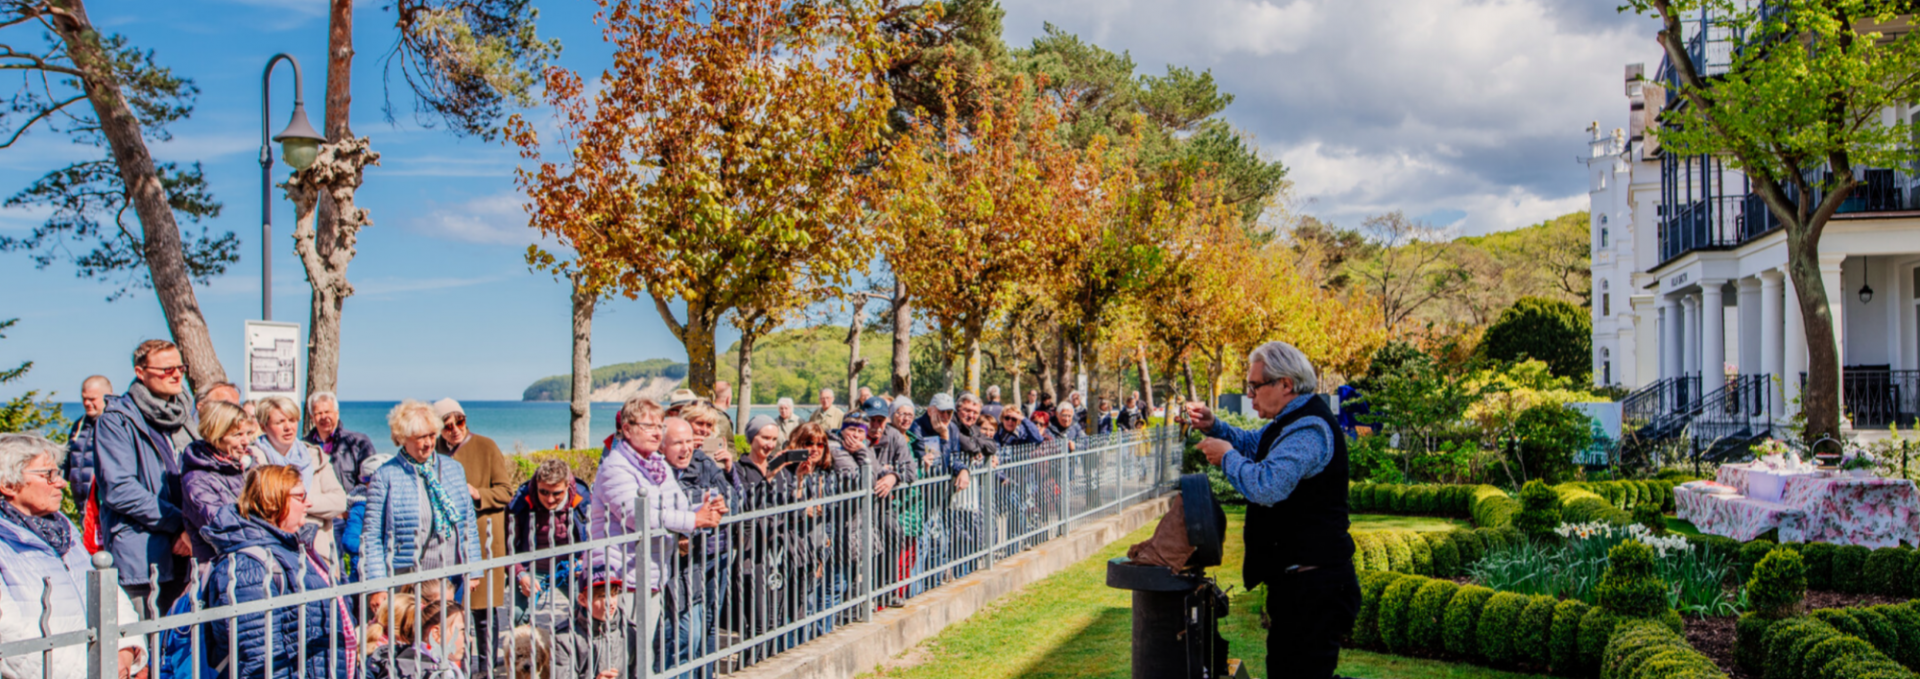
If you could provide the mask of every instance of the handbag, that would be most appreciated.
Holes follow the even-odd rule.
[[[96,497],[97,493],[97,483],[88,496],[83,509],[82,524],[82,543],[89,554],[97,553],[103,549],[99,534],[99,510]]]

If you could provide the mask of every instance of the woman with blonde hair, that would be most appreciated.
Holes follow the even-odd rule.
[[[329,455],[300,439],[299,427],[301,416],[298,404],[291,398],[276,395],[260,398],[254,413],[262,433],[253,443],[250,455],[254,465],[290,465],[300,469],[303,486],[309,494],[308,521],[318,532],[313,544],[330,573],[339,572],[333,526],[334,520],[345,516],[349,506],[348,494],[340,482]]]
[[[244,472],[250,464],[248,454],[256,433],[253,422],[241,407],[222,401],[205,401],[199,405],[200,419],[198,429],[201,439],[193,442],[182,455],[182,514],[192,546],[193,562],[202,569],[217,556],[214,549],[200,533],[202,528],[212,523],[220,510],[237,503],[244,481]]]
[[[474,505],[465,491],[468,486],[463,466],[449,456],[434,453],[441,422],[430,405],[411,399],[396,405],[387,417],[394,442],[402,451],[374,472],[368,486],[361,542],[361,571],[365,580],[378,578],[481,561],[481,548]],[[385,598],[385,592],[374,592],[368,602],[377,608]],[[478,574],[469,574],[463,587],[470,587]]]

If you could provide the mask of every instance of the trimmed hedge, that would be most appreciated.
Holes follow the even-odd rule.
[[[1508,592],[1498,592],[1488,601],[1479,618],[1476,634],[1479,657],[1500,665],[1514,665],[1525,659],[1522,651],[1516,647],[1516,635],[1520,627],[1522,614],[1531,601],[1526,595]]]
[[[1900,641],[1899,646],[1892,650],[1882,649],[1900,663],[1910,668],[1920,669],[1920,609],[1910,602],[1902,605],[1878,605],[1869,609],[1881,615],[1894,629]]]
[[[1559,601],[1550,595],[1533,595],[1520,615],[1520,625],[1512,632],[1513,651],[1518,662],[1547,666],[1551,664],[1551,644],[1555,609]]]
[[[1607,645],[1617,626],[1621,621],[1620,617],[1602,607],[1592,607],[1582,619],[1579,632],[1579,661],[1582,667],[1594,667],[1598,665]]]
[[[1668,610],[1665,584],[1657,577],[1654,552],[1651,547],[1633,540],[1628,540],[1612,548],[1608,554],[1609,567],[1594,591],[1600,605],[1626,617],[1646,618],[1659,616]]]
[[[1865,627],[1842,609],[1825,609],[1812,615],[1791,618],[1751,629],[1736,628],[1746,634],[1761,633],[1761,640],[1756,646],[1751,638],[1736,639],[1736,650],[1742,646],[1764,649],[1764,656],[1760,661],[1763,679],[1857,679],[1913,679],[1917,677],[1869,639],[1845,631],[1851,629],[1865,632]],[[1895,641],[1895,651],[1905,651],[1904,645]],[[1836,627],[1832,622],[1839,622],[1846,627]]]
[[[1514,527],[1530,537],[1538,538],[1551,536],[1561,521],[1561,498],[1545,483],[1537,479],[1527,482],[1522,488],[1520,494],[1521,511],[1514,519]]]
[[[1605,649],[1600,674],[1601,679],[1700,679],[1725,677],[1712,660],[1692,648],[1683,637],[1666,626],[1652,620],[1630,620],[1619,625],[1618,629],[1610,638]]]
[[[1565,483],[1554,486],[1552,490],[1561,499],[1561,517],[1568,523],[1604,522],[1623,526],[1632,523],[1633,515],[1620,504],[1628,497],[1626,482],[1612,482],[1604,484],[1582,483]],[[1615,496],[1609,497],[1595,490],[1595,486]]]
[[[1767,629],[1777,621],[1753,612],[1742,614],[1736,624],[1736,635],[1734,653],[1736,663],[1749,671],[1758,672],[1765,662],[1765,648],[1762,643]]]
[[[1832,589],[1847,593],[1866,593],[1866,580],[1864,576],[1866,561],[1872,552],[1868,547],[1854,545],[1842,545],[1835,548],[1832,564]]]
[[[1739,581],[1744,582],[1751,578],[1754,566],[1774,550],[1777,545],[1774,541],[1761,538],[1741,545],[1736,553],[1735,563],[1736,575]]]
[[[1359,574],[1359,582],[1361,587],[1362,601],[1354,626],[1349,637],[1356,646],[1368,647],[1377,645],[1380,641],[1378,618],[1380,599],[1385,589],[1402,578],[1402,574],[1386,571],[1373,571]]]
[[[1420,586],[1415,594],[1406,620],[1407,632],[1406,636],[1413,647],[1434,650],[1444,648],[1444,619],[1448,604],[1461,588],[1458,584],[1448,580],[1433,579]]]
[[[1415,594],[1429,579],[1419,577],[1403,577],[1385,588],[1380,596],[1378,622],[1380,640],[1387,648],[1397,654],[1405,654],[1415,649],[1409,634],[1408,623],[1412,610]]]
[[[1863,572],[1865,591],[1883,594],[1897,595],[1912,594],[1908,575],[1915,561],[1913,549],[1899,547],[1890,547],[1873,550],[1865,561]]]
[[[1514,517],[1520,510],[1519,502],[1497,487],[1486,485],[1475,486],[1470,498],[1468,508],[1471,519],[1477,528],[1495,528],[1511,525]]]
[[[1807,587],[1806,569],[1802,555],[1793,549],[1775,549],[1759,560],[1746,584],[1750,604],[1754,613],[1769,619],[1779,619],[1797,614]]]
[[[1350,483],[1348,502],[1350,510],[1356,512],[1383,512],[1456,516],[1469,516],[1472,492],[1477,486],[1458,484],[1400,484]]]
[[[1486,603],[1497,593],[1492,589],[1477,585],[1467,585],[1460,588],[1449,601],[1443,617],[1442,646],[1447,653],[1460,657],[1475,657],[1478,648],[1477,623]]]
[[[1554,608],[1549,647],[1549,665],[1553,671],[1563,674],[1575,674],[1588,665],[1582,663],[1579,647],[1581,623],[1592,607],[1578,599],[1568,599],[1559,602]]]
[[[1399,655],[1443,656],[1484,665],[1546,669],[1570,675],[1590,674],[1612,628],[1612,616],[1577,600],[1562,601],[1546,595],[1531,596],[1500,592],[1479,585],[1459,585],[1447,580],[1375,571],[1361,577],[1362,603],[1350,639],[1354,646],[1380,649]],[[1590,661],[1583,646],[1592,645]],[[1589,642],[1588,633],[1599,635]]]
[[[1460,555],[1461,550],[1456,543],[1456,532],[1446,533],[1426,533],[1421,536],[1428,542],[1432,554],[1433,576],[1446,578],[1456,576],[1462,571],[1464,563]]]
[[[1807,584],[1810,589],[1832,590],[1831,568],[1836,549],[1835,545],[1824,543],[1809,543],[1801,547],[1800,552],[1805,560]]]

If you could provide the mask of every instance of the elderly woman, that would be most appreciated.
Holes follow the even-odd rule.
[[[1307,356],[1285,342],[1268,342],[1248,356],[1245,391],[1258,415],[1272,420],[1258,431],[1242,430],[1217,419],[1206,405],[1187,403],[1187,421],[1210,437],[1197,446],[1211,464],[1222,466],[1225,478],[1249,500],[1245,524],[1245,580],[1248,587],[1267,584],[1269,610],[1286,610],[1289,614],[1275,617],[1267,639],[1268,658],[1286,658],[1295,665],[1293,676],[1328,677],[1334,673],[1344,631],[1353,625],[1361,599],[1351,557],[1355,548],[1349,533],[1347,447],[1335,415],[1324,400],[1316,397],[1317,377]]]
[[[481,561],[481,545],[477,532],[477,519],[462,466],[451,457],[434,453],[442,422],[431,406],[411,398],[394,407],[387,418],[393,440],[402,451],[375,471],[368,486],[361,540],[360,572],[366,580]],[[374,592],[368,602],[376,609],[385,601],[385,592]],[[469,587],[476,579],[471,575],[467,579]]]
[[[251,470],[236,504],[224,506],[212,524],[201,532],[220,554],[207,571],[205,590],[209,607],[225,606],[332,587],[332,578],[311,544],[316,530],[307,520],[308,493],[298,467],[268,464]],[[273,669],[270,679],[342,679],[351,675],[348,658],[357,656],[353,623],[341,598],[333,597],[236,618],[237,634],[230,634],[228,618],[209,622],[201,638],[214,667],[231,662],[240,677],[265,678],[270,664]],[[238,645],[229,644],[237,636]]]
[[[269,396],[260,400],[255,414],[263,433],[253,444],[252,457],[255,465],[291,465],[300,469],[303,486],[308,493],[307,521],[319,531],[314,543],[330,572],[338,572],[333,520],[344,517],[349,507],[348,494],[340,482],[330,456],[299,438],[300,412],[298,404],[292,399],[284,396]]]
[[[89,600],[85,574],[93,568],[75,527],[60,511],[63,491],[68,484],[59,471],[65,447],[32,434],[0,434],[0,583],[4,583],[4,597],[0,597],[0,644],[44,637],[40,627],[43,615],[52,635],[87,630],[85,614]],[[46,653],[24,653],[0,658],[0,677],[7,679],[81,679],[87,676],[87,644],[70,644]],[[142,636],[114,639],[118,652],[118,676],[124,678],[147,662]],[[114,589],[119,618],[123,624],[138,621],[132,603],[118,587]]]
[[[240,497],[246,468],[250,466],[249,451],[255,437],[254,423],[241,407],[222,401],[206,401],[200,407],[199,440],[192,443],[182,456],[183,515],[192,544],[194,564],[203,568],[215,558],[216,552],[201,534],[201,529],[211,524],[222,509],[234,505]]]

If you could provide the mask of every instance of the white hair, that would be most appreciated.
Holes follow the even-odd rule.
[[[970,392],[963,392],[958,399],[958,403],[963,404],[973,403],[974,404],[982,404],[981,400],[977,396]]]
[[[332,404],[337,407],[339,402],[334,392],[328,391],[322,391],[311,394],[307,399],[307,409],[310,413],[323,403]]]
[[[834,390],[830,388],[825,388],[820,390],[819,395],[831,397],[836,395]]]
[[[792,407],[794,403],[791,397],[782,397],[777,400],[776,405],[784,407]]]
[[[1272,341],[1264,344],[1253,350],[1247,358],[1250,365],[1258,361],[1262,369],[1262,375],[1265,380],[1274,380],[1284,378],[1292,380],[1294,392],[1298,394],[1316,393],[1318,385],[1314,367],[1306,356],[1292,345],[1279,341]]]
[[[985,391],[988,397],[997,399],[1001,393],[999,386],[995,385],[990,385]]]
[[[437,417],[432,406],[418,400],[406,399],[389,411],[388,420],[390,432],[395,443],[403,446],[405,441],[412,438],[438,432],[442,425],[441,418]]]
[[[49,456],[56,467],[60,465],[65,455],[65,447],[38,435],[17,433],[0,434],[0,487],[16,488],[25,483],[25,471],[32,460],[42,455]]]

